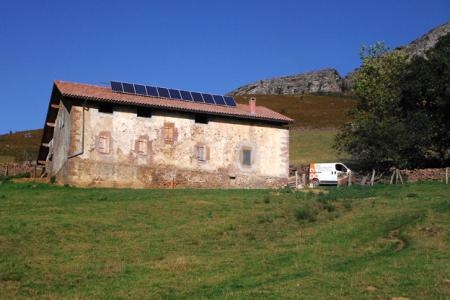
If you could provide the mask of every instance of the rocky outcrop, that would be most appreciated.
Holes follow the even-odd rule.
[[[445,36],[446,34],[450,33],[450,22],[448,22],[431,30],[427,33],[419,38],[413,41],[407,45],[396,48],[396,50],[403,51],[407,53],[409,57],[420,56],[425,56],[425,52],[430,49],[434,47],[441,37]]]
[[[300,74],[258,81],[238,88],[228,93],[232,95],[257,94],[282,94],[321,93],[345,93],[352,90],[353,82],[359,68],[350,72],[342,79],[336,69],[328,68],[324,69]],[[396,48],[395,50],[406,52],[410,58],[417,56],[424,56],[426,51],[434,47],[440,38],[450,32],[450,22],[446,23],[431,30],[429,32],[407,45]]]
[[[238,88],[239,89],[234,90],[229,93],[231,95],[258,94],[274,94],[283,95],[309,93],[342,93],[341,82],[341,77],[335,69],[327,68],[329,69],[324,69],[300,74],[258,81]]]

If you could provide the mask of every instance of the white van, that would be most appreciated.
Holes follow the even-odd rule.
[[[309,168],[309,183],[315,186],[320,185],[336,185],[343,182],[347,179],[351,172],[349,168],[342,163],[338,162],[334,163],[315,163],[311,162]]]

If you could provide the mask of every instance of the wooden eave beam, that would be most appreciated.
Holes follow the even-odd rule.
[[[59,109],[60,108],[60,104],[51,104],[51,108]]]
[[[54,127],[53,128],[56,126],[54,122],[53,123],[51,122],[47,122],[46,125],[50,127]]]
[[[48,143],[44,143],[40,144],[44,147],[48,147],[47,148],[51,145]]]

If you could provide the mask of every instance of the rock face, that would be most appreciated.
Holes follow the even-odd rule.
[[[289,76],[275,78],[266,80],[261,80],[238,88],[228,93],[232,95],[259,94],[278,94],[282,95],[308,93],[344,93],[352,90],[353,81],[359,69],[359,67],[348,73],[343,79],[335,69],[328,68],[320,70]],[[407,45],[398,47],[394,50],[405,51],[409,57],[420,56],[424,56],[426,51],[434,47],[440,38],[450,32],[450,21],[431,30],[429,32]]]
[[[238,89],[232,91],[228,94],[234,95],[255,94],[275,94],[282,95],[308,93],[317,93],[321,92],[326,93],[342,93],[341,82],[341,77],[335,69],[327,68],[329,69],[324,69],[300,74],[258,81],[238,88]]]
[[[397,47],[394,51],[401,51],[407,53],[409,60],[415,56],[425,56],[425,52],[434,47],[441,37],[445,36],[446,34],[450,33],[450,22],[448,22],[431,30],[419,38],[404,46]],[[360,68],[356,68],[356,69],[348,73],[343,79],[343,86],[350,90],[352,89],[354,79]]]
[[[398,50],[403,51],[407,53],[409,57],[418,56],[424,56],[426,51],[434,47],[441,37],[445,36],[446,34],[450,33],[450,21],[444,24],[429,31],[429,32],[405,46],[401,46],[395,49]]]

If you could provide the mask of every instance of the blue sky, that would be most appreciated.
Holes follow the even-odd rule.
[[[0,134],[14,131],[41,128],[44,122],[53,80],[58,79],[106,86],[110,80],[117,80],[206,92],[223,94],[241,85],[261,79],[294,74],[334,66],[343,76],[359,65],[359,48],[383,40],[390,48],[406,44],[437,26],[450,20],[450,1],[446,0],[393,0],[365,1],[361,0],[321,1],[282,0],[274,1],[257,0],[199,1],[190,0],[140,1],[36,1],[4,1],[0,2]]]

